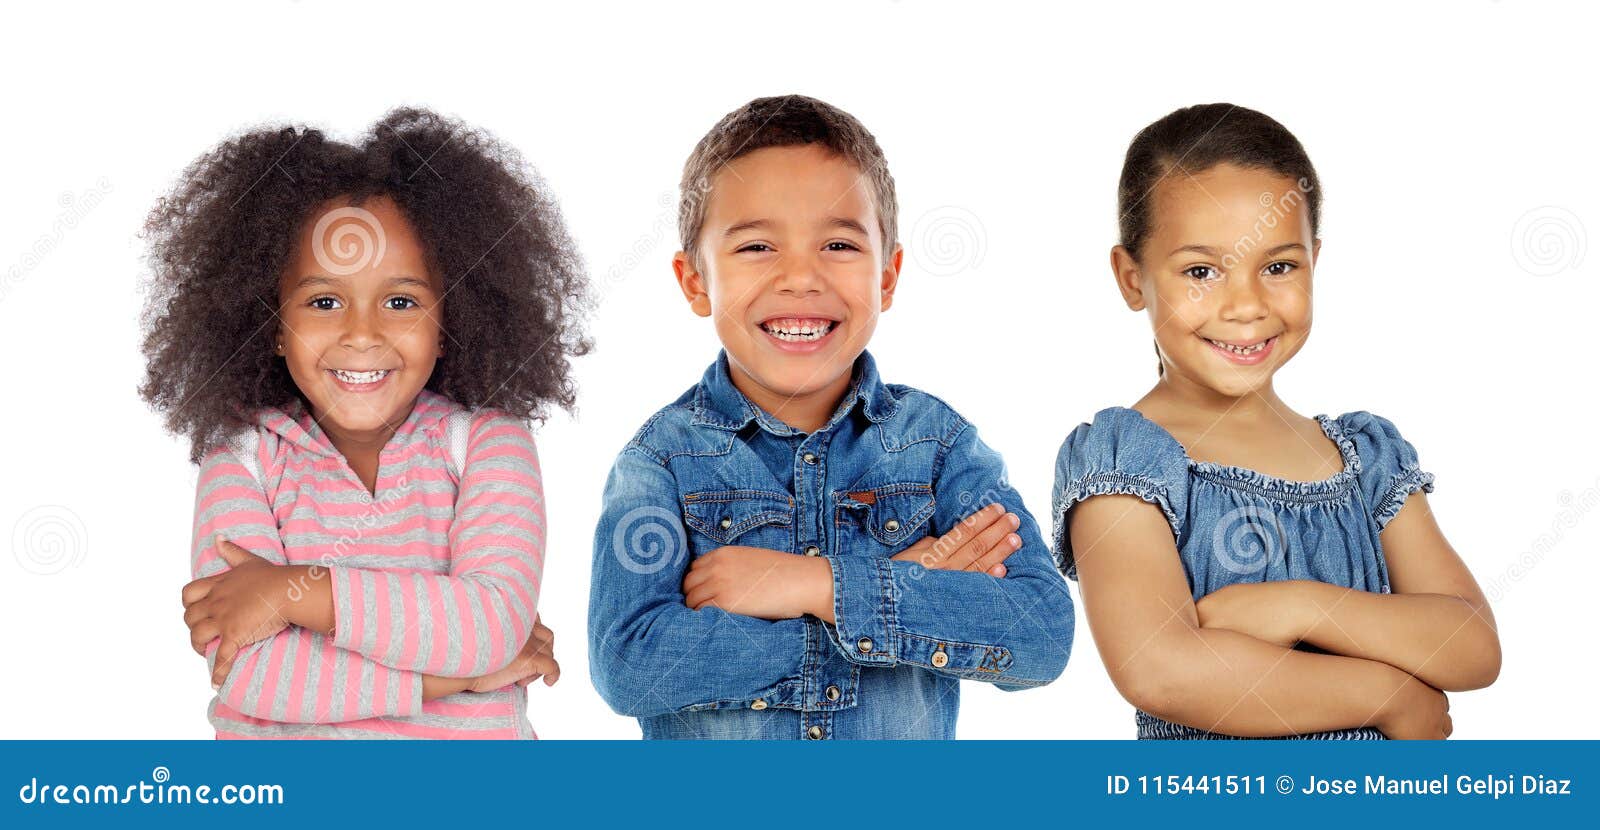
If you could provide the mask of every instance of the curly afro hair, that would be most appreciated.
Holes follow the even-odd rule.
[[[443,327],[451,343],[425,386],[470,408],[493,408],[527,420],[542,420],[551,401],[571,411],[575,398],[569,360],[591,349],[581,325],[589,307],[588,284],[580,257],[543,182],[517,152],[485,132],[425,110],[406,108],[387,113],[358,144],[342,143],[305,127],[264,128],[228,140],[195,161],[150,213],[145,226],[153,272],[144,318],[146,373],[139,394],[164,417],[168,430],[188,438],[195,463],[264,408],[286,406],[302,396],[273,348],[280,281],[296,239],[314,208],[337,197],[357,204],[380,195],[390,197],[412,224],[445,291]]]

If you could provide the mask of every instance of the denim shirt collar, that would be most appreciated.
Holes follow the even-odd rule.
[[[721,350],[717,359],[705,372],[696,390],[693,424],[737,432],[755,420],[766,431],[780,436],[797,435],[802,433],[763,410],[748,399],[732,382],[726,350]],[[893,416],[899,401],[891,395],[881,381],[870,353],[863,351],[853,366],[851,384],[828,423],[817,431],[826,431],[834,426],[859,404],[865,417],[878,424]]]

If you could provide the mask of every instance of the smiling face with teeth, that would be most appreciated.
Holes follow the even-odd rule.
[[[1170,173],[1151,192],[1151,232],[1136,256],[1120,246],[1113,250],[1112,263],[1118,286],[1130,309],[1149,311],[1163,368],[1162,383],[1183,387],[1179,392],[1234,399],[1256,391],[1270,394],[1273,373],[1296,354],[1309,336],[1312,320],[1311,283],[1319,243],[1312,232],[1308,199],[1293,178],[1268,170],[1220,164],[1200,172]]]
[[[887,253],[872,196],[857,167],[817,145],[766,147],[733,160],[713,177],[696,258],[680,251],[673,264],[682,291],[696,315],[711,317],[728,356],[733,384],[756,404],[797,429],[811,431],[823,425],[847,390],[853,364],[869,343],[880,313],[890,308],[903,254],[897,245]]]
[[[357,207],[339,199],[315,209],[298,237],[288,268],[280,280],[278,351],[319,424],[343,455],[380,449],[408,417],[442,350],[442,289],[427,265],[424,250],[409,221],[391,199],[378,196]]]

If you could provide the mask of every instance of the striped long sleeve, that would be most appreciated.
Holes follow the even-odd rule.
[[[332,723],[370,718],[411,716],[422,709],[422,674],[393,668],[338,646],[328,636],[291,626],[273,637],[242,647],[218,697],[222,704],[246,716],[283,723]],[[217,554],[212,540],[218,534],[276,565],[288,563],[274,515],[260,484],[232,450],[218,449],[207,456],[201,467],[197,488],[192,555],[192,574],[196,579],[227,571],[227,563]],[[214,665],[217,645],[208,648],[208,664]]]
[[[502,414],[486,413],[473,420],[449,532],[449,573],[399,572],[340,566],[330,566],[335,607],[334,644],[400,670],[452,677],[475,677],[503,668],[513,660],[532,631],[544,557],[545,519],[539,464],[532,437],[524,423]]]

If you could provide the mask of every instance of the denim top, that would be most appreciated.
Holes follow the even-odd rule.
[[[1080,501],[1098,495],[1131,494],[1160,507],[1171,528],[1195,600],[1231,584],[1275,580],[1312,580],[1377,593],[1391,591],[1379,534],[1413,491],[1433,491],[1433,475],[1420,470],[1415,450],[1388,420],[1364,411],[1315,418],[1343,458],[1343,469],[1329,479],[1307,482],[1285,480],[1244,468],[1194,460],[1170,433],[1132,408],[1114,407],[1098,412],[1092,423],[1079,425],[1066,439],[1057,456],[1053,506],[1054,527],[1053,550],[1058,566],[1072,579],[1078,578],[1065,514]],[[1140,738],[1225,737],[1158,719],[1140,710],[1136,715]],[[1374,728],[1304,736],[1315,738],[1382,738]]]
[[[1008,690],[1043,685],[1058,676],[1066,664],[1073,631],[1072,601],[1038,527],[1007,480],[1002,460],[955,411],[935,397],[905,386],[882,383],[869,353],[857,359],[848,391],[827,423],[809,434],[796,430],[755,406],[732,384],[724,352],[695,386],[650,418],[618,456],[607,482],[595,538],[589,617],[590,667],[595,686],[615,711],[638,718],[646,738],[953,738],[961,679],[986,681]],[[696,612],[686,607],[680,585],[691,560],[723,546],[755,547],[825,558],[833,574],[835,624],[809,617],[767,621],[708,607]],[[1019,515],[1022,547],[1007,559],[1008,576],[933,569],[889,558],[927,535],[938,535],[992,501]]]

